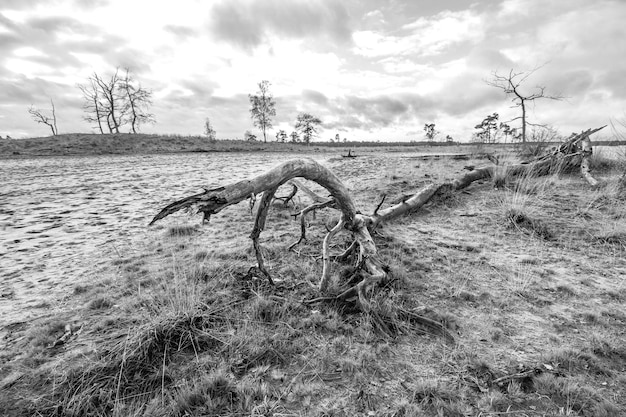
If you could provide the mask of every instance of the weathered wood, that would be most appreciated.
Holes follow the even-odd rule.
[[[195,206],[198,212],[203,213],[206,218],[219,212],[230,205],[236,204],[248,198],[252,195],[257,195],[269,189],[278,187],[293,178],[302,177],[315,182],[327,189],[337,202],[338,209],[344,213],[347,224],[352,224],[356,211],[353,201],[347,189],[337,177],[332,172],[309,157],[285,162],[259,176],[216,189],[206,190],[202,193],[196,194],[177,201],[165,207],[153,218],[150,225],[163,218],[187,207]]]
[[[599,183],[590,173],[590,162],[589,158],[592,154],[592,149],[590,141],[587,135],[581,142],[582,159],[580,167],[582,176],[592,187],[596,187]]]
[[[269,283],[273,285],[273,281],[270,274],[265,267],[264,259],[259,242],[260,233],[264,230],[268,211],[275,194],[278,187],[274,187],[265,191],[259,206],[255,220],[255,224],[250,236],[253,242],[253,245],[255,252],[259,269],[268,279]]]
[[[344,227],[344,222],[342,217],[338,222],[326,235],[323,241],[322,253],[323,269],[322,274],[319,285],[320,292],[325,292],[328,285],[328,281],[330,277],[330,264],[329,247],[331,239]]]
[[[291,179],[291,180],[287,182],[295,186],[301,191],[305,193],[313,202],[318,203],[325,202],[329,200],[329,198],[320,196],[307,187],[301,182],[295,179]]]

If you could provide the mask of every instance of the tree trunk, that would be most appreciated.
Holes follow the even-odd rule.
[[[53,136],[56,136],[58,133],[56,118],[55,108],[52,98],[51,101],[53,123]]]
[[[522,110],[522,142],[525,143],[526,141],[526,113],[525,100],[520,97]]]

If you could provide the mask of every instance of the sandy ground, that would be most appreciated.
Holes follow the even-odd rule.
[[[176,198],[200,191],[200,186],[213,186],[242,179],[259,173],[281,161],[295,157],[291,154],[230,153],[226,154],[197,154],[122,156],[65,157],[1,160],[0,168],[0,253],[0,326],[10,322],[27,320],[45,313],[56,304],[71,303],[72,289],[77,285],[94,279],[107,270],[112,260],[122,256],[139,241],[155,240],[154,232],[146,226],[159,209]],[[327,156],[319,155],[322,160]]]
[[[27,320],[47,314],[50,308],[72,302],[71,292],[78,285],[100,278],[110,270],[112,260],[125,256],[139,242],[157,240],[154,229],[147,228],[148,222],[163,206],[177,198],[201,191],[200,187],[214,187],[253,176],[281,162],[299,156],[292,153],[189,153],[183,154],[116,156],[79,156],[43,157],[0,160],[0,249],[0,327],[8,323]],[[380,173],[370,157],[358,159],[354,170],[371,169],[371,178],[377,178]],[[342,161],[338,151],[305,155],[321,162],[332,160]],[[358,150],[359,154],[378,154],[377,150]],[[419,154],[394,151],[394,157]],[[369,180],[358,177],[357,181]]]

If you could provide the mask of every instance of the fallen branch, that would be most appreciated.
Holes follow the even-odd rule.
[[[357,264],[362,280],[335,297],[340,300],[356,300],[362,307],[368,308],[366,291],[387,278],[386,268],[380,259],[371,232],[380,224],[419,209],[437,195],[447,195],[452,192],[462,190],[476,181],[493,178],[495,166],[488,166],[474,169],[453,181],[430,185],[390,207],[382,209],[382,201],[371,215],[362,214],[357,209],[346,187],[331,171],[313,160],[305,158],[286,162],[256,177],[219,188],[207,190],[175,202],[167,206],[156,215],[150,224],[184,208],[196,207],[198,212],[203,213],[205,219],[229,206],[262,193],[263,197],[259,206],[251,236],[260,270],[271,280],[269,273],[266,269],[259,242],[260,235],[264,228],[270,204],[278,187],[288,182],[314,199],[314,204],[295,215],[301,215],[301,237],[291,248],[306,239],[306,226],[304,218],[306,213],[319,208],[332,206],[341,212],[340,220],[325,237],[322,250],[323,270],[319,285],[321,292],[327,290],[330,273],[330,241],[342,228],[352,234],[354,243],[340,258],[346,258],[349,251],[358,250]],[[589,135],[603,128],[585,131],[571,138],[548,154],[531,161],[507,167],[507,177],[538,176],[579,165],[591,149]],[[295,177],[301,177],[317,183],[330,193],[330,198],[321,197],[297,181]]]

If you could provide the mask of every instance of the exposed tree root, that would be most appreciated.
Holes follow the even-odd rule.
[[[319,208],[332,207],[341,212],[340,220],[326,235],[322,248],[323,270],[319,285],[320,292],[325,292],[328,287],[331,259],[345,260],[358,248],[357,265],[362,279],[334,298],[344,301],[356,301],[363,309],[368,309],[368,290],[385,279],[387,275],[386,268],[381,261],[371,234],[378,225],[416,210],[438,195],[445,195],[462,190],[477,180],[494,178],[494,166],[487,166],[475,169],[450,182],[428,185],[415,194],[406,197],[390,207],[382,208],[382,201],[371,215],[362,214],[357,209],[346,187],[332,172],[312,159],[305,158],[286,162],[256,177],[218,188],[205,191],[172,203],[159,212],[150,224],[184,208],[196,207],[198,212],[203,213],[205,220],[227,207],[249,198],[254,199],[258,194],[263,193],[251,235],[259,268],[271,282],[270,273],[266,270],[259,242],[260,235],[264,228],[269,208],[278,187],[288,182],[296,189],[306,194],[313,200],[313,204],[296,213],[294,217],[301,216],[301,238],[288,249],[292,249],[306,238],[306,214]],[[584,177],[593,185],[594,180],[584,162],[591,152],[591,146],[588,136],[603,128],[584,130],[547,154],[528,162],[506,167],[506,177],[529,176],[539,176],[579,166]],[[352,234],[354,241],[345,253],[334,257],[329,254],[331,240],[341,230],[345,230]],[[321,197],[296,180],[298,176],[317,183],[329,191],[330,197]],[[290,200],[296,195],[293,191],[285,202]]]

